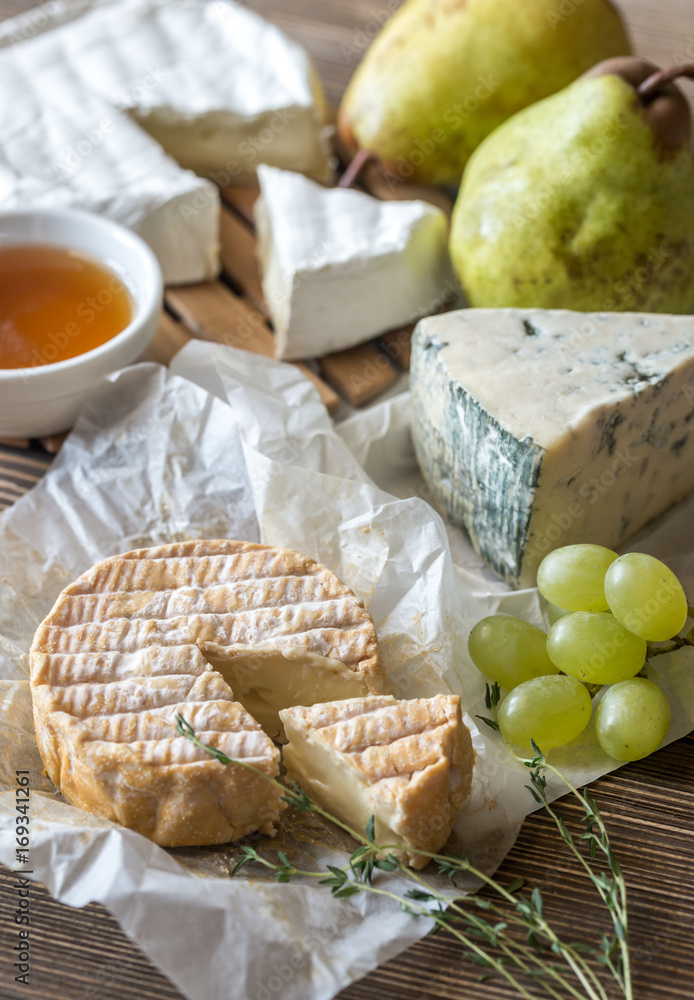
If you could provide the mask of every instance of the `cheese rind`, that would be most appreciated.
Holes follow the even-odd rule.
[[[361,343],[376,335],[441,309],[457,287],[447,249],[447,221],[442,210],[421,201],[381,201],[360,191],[325,188],[294,172],[259,166],[260,197],[254,205],[265,296],[276,332],[276,357],[292,359],[321,355]]]
[[[274,25],[234,0],[71,0],[42,8],[6,22],[0,30],[0,48],[12,45],[11,57],[27,75],[60,78],[66,71],[74,76],[81,93],[89,92],[130,115],[181,164],[204,174],[226,171],[237,181],[252,178],[258,162],[269,162],[327,179],[330,174],[325,102],[319,80],[307,52]],[[0,53],[0,63],[9,55]]]
[[[331,174],[324,100],[317,76],[306,52],[278,29],[233,0],[76,0],[50,4],[0,25],[0,207],[77,207],[103,214],[137,231],[158,255],[167,283],[207,280],[218,273],[219,198],[216,184],[248,181],[263,160],[307,172],[325,180]],[[204,181],[180,166],[205,175]]]
[[[466,530],[476,551],[493,571],[514,586],[534,585],[538,563],[549,550],[568,544],[589,541],[615,548],[694,488],[694,320],[689,317],[635,314],[588,314],[563,311],[469,309],[423,320],[414,332],[412,360],[413,438],[419,465],[452,523]]]
[[[150,246],[160,262],[166,283],[205,280],[216,276],[218,268],[219,194],[214,185],[177,166],[140,128],[99,97],[79,90],[76,79],[66,71],[54,77],[47,73],[27,76],[18,59],[0,58],[0,208],[80,208],[106,216],[137,232]]]
[[[439,695],[428,699],[398,701],[391,696],[360,698],[285,710],[280,713],[289,741],[282,754],[289,773],[319,804],[356,830],[363,831],[373,815],[376,842],[395,847],[394,853],[415,868],[423,868],[430,860],[416,851],[435,853],[446,843],[458,813],[470,794],[474,756],[470,735],[461,718],[459,697]]]
[[[385,689],[385,680],[373,625],[361,602],[326,568],[290,550],[228,540],[188,542],[135,551],[101,561],[64,590],[35,635],[31,651],[31,682],[38,746],[49,776],[70,802],[126,825],[165,846],[223,843],[257,830],[271,834],[279,815],[281,791],[260,776],[238,765],[221,765],[176,733],[176,715],[182,714],[203,741],[276,777],[280,753],[240,702],[254,685],[248,682],[238,696],[204,653],[207,645],[214,653],[243,642],[246,652],[265,648],[285,650],[287,665],[301,667],[306,687],[284,684],[286,698],[306,698],[315,671],[337,661],[348,683],[367,693]]]

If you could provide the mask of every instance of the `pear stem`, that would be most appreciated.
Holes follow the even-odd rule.
[[[360,173],[368,163],[377,160],[377,156],[373,151],[363,148],[358,151],[350,162],[342,176],[338,182],[337,186],[341,188],[350,188],[357,180]]]
[[[690,79],[694,79],[694,62],[680,66],[676,66],[665,70],[660,70],[653,74],[638,86],[638,93],[641,98],[647,100],[655,97],[660,87],[680,77],[685,77]]]

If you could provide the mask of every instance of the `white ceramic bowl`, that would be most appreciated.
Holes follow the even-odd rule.
[[[68,429],[74,422],[85,394],[104,375],[134,361],[146,348],[157,330],[162,300],[162,276],[156,257],[140,237],[116,223],[99,216],[75,210],[38,210],[0,212],[0,248],[31,244],[53,245],[84,252],[108,266],[128,288],[133,302],[132,320],[124,330],[103,344],[74,358],[29,368],[0,369],[0,435],[7,437],[33,437],[51,434]]]

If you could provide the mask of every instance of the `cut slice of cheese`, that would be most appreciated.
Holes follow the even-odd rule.
[[[320,675],[340,673],[348,692],[370,693],[385,690],[385,679],[372,620],[357,597],[326,568],[293,551],[231,540],[181,542],[104,559],[65,589],[35,635],[31,653],[31,681],[38,745],[49,776],[69,801],[131,827],[165,846],[222,843],[256,830],[271,832],[278,817],[280,792],[268,781],[239,766],[222,766],[176,734],[175,717],[180,712],[203,740],[276,776],[279,752],[238,700],[264,704],[265,687],[278,681],[278,655],[270,657],[272,668],[257,687],[249,681],[239,696],[210,664],[216,653],[222,666],[240,647],[248,659],[253,650],[284,650],[281,659],[293,673],[291,684],[279,679],[281,697],[270,689],[268,698],[275,712],[296,697],[306,700],[321,693]]]
[[[423,868],[429,859],[414,850],[436,853],[446,842],[459,811],[470,794],[474,756],[470,735],[461,718],[460,698],[440,695],[427,699],[398,701],[391,696],[374,696],[282,710],[281,716],[289,742],[282,755],[289,774],[317,803],[357,831],[364,831],[372,815],[375,820],[375,842],[395,848],[393,852],[415,868]]]
[[[260,197],[254,205],[265,296],[276,331],[276,357],[292,359],[317,356],[350,347],[440,309],[451,298],[458,287],[447,250],[447,220],[442,210],[422,201],[381,201],[358,190],[328,189],[294,172],[259,166]]]
[[[615,548],[694,488],[694,319],[684,316],[503,309],[468,309],[420,321],[413,337],[411,383],[413,402],[412,434],[419,465],[453,524],[465,529],[479,555],[496,573],[513,585],[534,585],[538,564],[549,550],[572,543],[591,542]]]
[[[274,163],[325,178],[330,174],[325,106],[320,84],[306,52],[275,26],[231,0],[70,0],[47,4],[0,25],[0,207],[79,207],[107,216],[137,231],[157,254],[167,283],[190,282],[213,278],[218,272],[219,195],[216,186],[249,180],[260,162]],[[208,179],[202,180],[180,166],[193,169]]]

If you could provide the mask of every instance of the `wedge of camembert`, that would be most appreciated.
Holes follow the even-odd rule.
[[[694,488],[694,321],[693,317],[620,313],[590,314],[562,311],[469,309],[423,320],[414,333],[412,358],[413,438],[419,465],[452,523],[466,530],[476,551],[493,571],[513,585],[533,585],[540,560],[549,550],[572,543],[591,542],[615,548]]]
[[[201,740],[274,776],[278,773],[278,751],[251,713],[256,711],[277,736],[280,709],[296,703],[384,691],[385,679],[372,620],[360,601],[326,568],[291,550],[229,540],[184,542],[130,552],[103,560],[65,589],[36,633],[30,655],[33,704],[38,746],[47,772],[68,801],[134,829],[164,846],[224,843],[257,830],[272,832],[280,809],[278,789],[261,776],[237,765],[221,765],[176,733],[176,717],[180,712]]]
[[[289,775],[320,805],[356,830],[364,831],[373,815],[376,843],[396,846],[393,852],[415,868],[423,868],[429,859],[415,851],[436,852],[446,843],[458,814],[470,794],[474,756],[470,734],[461,717],[459,697],[439,695],[426,699],[398,701],[392,696],[375,696],[287,709],[280,713],[289,742],[282,753]]]
[[[314,357],[352,346],[438,310],[452,298],[458,287],[447,250],[447,219],[440,209],[421,201],[381,201],[364,192],[322,187],[299,174],[262,165],[258,169],[260,192],[255,208],[264,291],[275,329],[276,356],[287,359]]]

